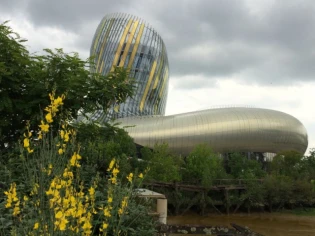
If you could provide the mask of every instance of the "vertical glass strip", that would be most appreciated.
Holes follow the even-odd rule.
[[[159,96],[161,99],[161,96],[163,92],[167,78],[168,78],[168,68],[166,68],[165,75],[164,77],[162,86],[159,92]]]
[[[125,40],[130,27],[132,22],[132,20],[131,18],[128,22],[126,27],[124,31],[120,41],[117,49],[116,52],[112,65],[111,71],[113,71],[115,66],[117,65],[117,60],[118,62],[119,56],[120,54]]]
[[[151,69],[149,78],[146,86],[144,92],[143,96],[140,103],[140,111],[144,110],[143,109],[147,94],[148,94],[148,91],[150,87],[153,77],[156,67],[156,63],[157,65],[156,61],[154,61]]]
[[[101,59],[102,57],[103,59],[103,54],[104,48],[107,42],[109,34],[111,30],[113,23],[113,19],[111,19],[109,25],[109,26],[104,36],[100,52],[99,51],[99,56],[97,64],[96,71],[100,72],[98,70]]]
[[[122,56],[122,58],[119,65],[121,67],[123,67],[125,63],[126,58],[129,51],[130,46],[134,37],[134,35],[139,23],[138,19],[137,21],[135,21],[131,32],[128,39],[126,46],[124,50],[124,52]]]
[[[143,34],[144,26],[146,26],[142,23],[140,27],[139,33],[138,34],[136,40],[131,56],[129,60],[128,65],[127,67],[130,68],[132,66],[134,59],[135,56],[138,49],[138,48],[142,34]]]

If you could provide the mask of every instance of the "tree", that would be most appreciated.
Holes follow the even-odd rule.
[[[65,94],[67,98],[64,103],[62,112],[59,118],[70,120],[76,119],[79,111],[85,113],[101,109],[105,111],[113,104],[123,102],[127,97],[132,95],[133,89],[133,80],[128,78],[128,71],[122,68],[117,68],[107,76],[104,76],[90,72],[89,67],[94,66],[89,59],[85,61],[81,60],[77,53],[65,54],[62,49],[51,50],[45,49],[45,55],[41,56],[31,55],[22,43],[26,42],[5,23],[0,25],[0,149],[2,152],[11,147],[20,137],[27,122],[30,122],[31,131],[41,118],[41,110],[48,105],[47,95],[55,89],[57,97]]]
[[[135,157],[136,153],[136,147],[133,140],[126,131],[120,128],[107,124],[103,126],[98,126],[94,124],[82,124],[82,123],[76,126],[77,130],[76,140],[80,147],[80,152],[82,156],[88,158],[83,158],[83,160],[88,166],[92,167],[94,171],[98,171],[103,174],[106,174],[106,170],[111,160],[115,158],[120,164],[120,174],[124,176],[130,173],[131,166],[131,162],[129,157]]]
[[[276,155],[273,159],[271,163],[271,172],[276,175],[280,175],[287,176],[294,179],[299,179],[300,175],[301,164],[303,156],[301,153],[294,151],[284,151],[286,152],[281,152]]]
[[[236,202],[236,208],[234,209],[234,213],[236,213],[240,206],[243,205],[247,208],[248,213],[250,213],[250,209],[253,207],[258,208],[263,208],[265,203],[265,198],[266,192],[263,184],[255,181],[252,181],[248,180],[246,184],[246,190],[238,194],[238,196],[235,196]]]
[[[226,177],[226,173],[223,166],[223,159],[218,156],[217,154],[212,151],[212,149],[205,144],[200,144],[194,148],[187,158],[185,168],[185,179],[191,181],[195,181],[200,182],[204,185],[211,185],[213,179],[222,178]]]
[[[265,189],[265,194],[266,202],[271,213],[273,211],[273,207],[277,207],[277,210],[281,209],[282,207],[292,199],[293,189],[293,187],[291,179],[286,176],[277,176],[269,175],[271,176],[267,176],[264,180],[263,185]]]
[[[228,165],[231,174],[234,178],[247,179],[254,179],[263,177],[265,174],[260,163],[255,160],[250,160],[240,153],[232,153],[229,158]]]
[[[182,160],[177,156],[171,153],[167,144],[156,144],[153,149],[153,151],[145,147],[142,152],[143,159],[148,165],[150,169],[147,176],[148,179],[165,182],[180,181],[182,177],[180,171],[182,164]]]
[[[304,156],[304,158],[302,158],[301,162],[300,177],[306,180],[315,180],[315,149],[311,149],[309,152],[309,155]]]

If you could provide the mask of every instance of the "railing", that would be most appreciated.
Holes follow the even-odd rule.
[[[160,187],[179,189],[190,191],[201,191],[210,190],[237,189],[246,189],[247,185],[254,182],[254,183],[261,184],[263,183],[263,179],[215,179],[209,186],[205,186],[203,185],[199,182],[173,182],[169,183],[165,182],[153,181],[144,183],[145,186]]]
[[[263,183],[263,179],[216,179],[213,181],[213,185],[246,185],[250,182],[255,182],[261,184]]]

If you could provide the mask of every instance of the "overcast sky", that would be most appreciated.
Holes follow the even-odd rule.
[[[53,0],[0,0],[0,21],[11,20],[10,25],[23,37],[29,40],[26,45],[31,52],[41,52],[43,48],[64,48],[65,52],[77,51],[83,59],[88,57],[90,45],[97,25],[105,14],[117,12],[129,13],[140,17],[152,25],[159,33],[164,40],[167,49],[170,67],[170,84],[166,114],[168,115],[216,107],[241,105],[278,110],[296,116],[305,126],[309,135],[309,148],[315,148],[315,74],[315,0],[181,0]]]

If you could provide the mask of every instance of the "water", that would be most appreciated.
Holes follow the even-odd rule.
[[[288,214],[275,213],[249,214],[234,214],[229,216],[225,215],[218,215],[200,216],[196,214],[191,213],[183,216],[169,216],[167,222],[169,224],[185,224],[208,225],[213,225],[230,226],[230,223],[234,223],[243,226],[247,226],[252,230],[258,233],[262,234],[266,236],[315,236],[315,216],[300,216]]]

